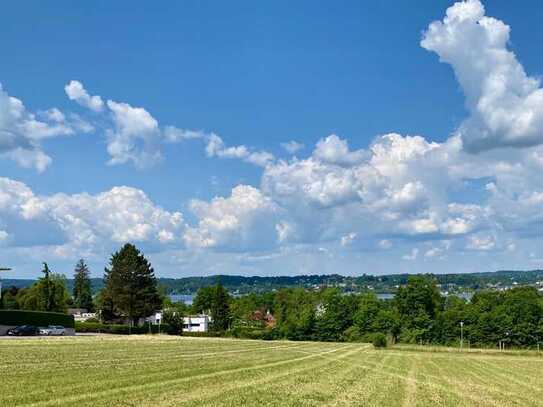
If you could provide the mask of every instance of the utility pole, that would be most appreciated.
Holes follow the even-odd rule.
[[[462,351],[463,348],[463,329],[464,321],[460,321],[461,334],[460,345]]]

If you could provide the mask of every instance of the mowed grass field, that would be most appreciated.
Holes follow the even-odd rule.
[[[50,338],[0,340],[0,406],[152,406],[402,406],[432,406],[436,405],[475,406],[517,406],[543,405],[543,359],[534,353],[460,352],[418,350],[408,347],[379,350],[365,344],[293,342],[279,341],[268,342],[221,339],[156,336]]]

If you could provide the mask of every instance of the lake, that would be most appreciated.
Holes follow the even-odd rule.
[[[170,298],[172,302],[183,302],[188,305],[192,305],[193,301],[195,295],[189,294],[191,295],[179,294],[170,294],[169,297]],[[384,300],[389,300],[394,298],[394,294],[390,293],[377,293],[376,295],[379,299]]]
[[[192,305],[193,300],[195,295],[172,294],[170,294],[169,297],[172,302],[182,302],[186,304],[187,305]]]
[[[391,293],[376,293],[377,298],[381,300],[390,300],[394,298],[395,294]]]

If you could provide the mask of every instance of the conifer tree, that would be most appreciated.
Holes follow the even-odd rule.
[[[108,300],[113,317],[129,319],[133,324],[140,318],[147,317],[160,308],[162,303],[157,287],[157,282],[153,269],[148,261],[134,245],[127,243],[117,252],[113,254],[110,260],[110,267],[105,269],[105,287],[101,297]]]
[[[44,267],[42,271],[44,275],[42,279],[41,292],[41,296],[43,307],[45,311],[52,311],[54,306],[54,290],[51,283],[50,275],[51,273],[47,263],[44,262],[43,265]]]
[[[223,331],[227,330],[230,326],[230,309],[229,304],[230,300],[229,295],[225,288],[219,283],[215,288],[214,291],[213,299],[211,303],[211,327],[213,331]]]
[[[91,288],[90,273],[88,267],[85,263],[81,258],[75,266],[74,277],[73,297],[75,308],[82,308],[86,309],[90,312],[92,312],[94,308]]]

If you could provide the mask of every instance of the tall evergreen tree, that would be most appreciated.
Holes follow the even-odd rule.
[[[73,298],[75,307],[87,309],[89,312],[93,312],[94,307],[91,288],[90,273],[88,267],[85,263],[83,259],[80,259],[75,267],[74,276]]]
[[[113,254],[110,260],[110,268],[106,268],[104,277],[105,287],[101,297],[108,303],[113,318],[126,318],[135,323],[140,318],[148,316],[161,307],[162,302],[157,287],[157,282],[153,269],[148,261],[134,245],[127,243],[117,252]]]
[[[219,283],[215,288],[210,310],[211,314],[211,327],[213,331],[224,331],[228,329],[230,325],[230,309],[229,305],[230,299],[229,295],[225,288]]]
[[[44,267],[42,271],[44,275],[42,279],[41,292],[41,297],[44,305],[43,306],[45,311],[52,311],[52,301],[53,303],[50,275],[50,270],[47,263],[44,262],[43,265]]]

